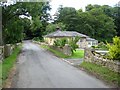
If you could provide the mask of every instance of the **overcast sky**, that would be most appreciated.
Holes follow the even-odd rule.
[[[113,6],[119,2],[120,0],[51,0],[51,3],[50,4],[52,8],[51,12],[52,16],[56,11],[59,6],[59,5],[63,5],[63,7],[73,7],[77,9],[77,10],[81,8],[84,10],[85,10],[85,6],[87,6],[89,4],[95,4],[104,5],[108,5]]]

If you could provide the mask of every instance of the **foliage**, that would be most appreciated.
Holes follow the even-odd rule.
[[[74,50],[75,52],[78,47],[77,43],[80,38],[81,37],[77,36],[75,37],[68,40],[69,39],[65,38],[58,39],[54,41],[54,45],[57,46],[61,47],[61,48],[65,46],[65,44],[67,44],[71,47],[72,55],[74,52]]]
[[[94,5],[88,4],[90,5],[86,6],[86,11],[89,11],[93,9],[101,9],[104,13],[105,14],[110,17],[114,19],[114,23],[116,27],[115,28],[117,32],[117,35],[120,36],[120,6],[117,4],[113,7],[106,5],[101,6],[99,5]]]
[[[117,85],[118,87],[118,83],[120,86],[120,77],[119,79],[120,73],[114,72],[110,70],[106,67],[102,67],[102,66],[87,62],[82,62],[84,63],[80,64],[80,67],[84,68],[86,70],[91,73],[95,75],[97,75],[97,77],[101,78],[111,84],[111,83]]]
[[[2,7],[2,22],[3,34],[4,44],[9,43],[16,43],[17,41],[21,41],[23,38],[22,33],[27,34],[23,36],[27,36],[26,37],[28,36],[33,38],[34,37],[40,37],[42,38],[43,33],[41,32],[45,31],[46,27],[48,23],[46,22],[49,20],[49,16],[50,16],[48,12],[47,11],[51,9],[49,3],[50,2],[32,2],[34,3],[26,2],[19,2],[9,5],[5,5],[5,2],[1,2],[3,3],[0,3]],[[31,16],[31,20],[25,20],[29,18],[30,18]],[[27,30],[27,31],[24,30],[28,29]],[[28,33],[29,31],[29,35]],[[17,30],[14,30],[15,29]]]
[[[40,38],[38,37],[34,37],[33,40],[38,41],[40,41]]]
[[[16,19],[18,20],[13,19],[12,22],[12,23],[7,24],[7,28],[5,28],[3,32],[4,38],[4,42],[7,44],[12,43],[10,44],[14,44],[18,42],[21,42],[23,38],[23,29],[21,19]]]
[[[107,45],[109,49],[109,57],[114,60],[119,60],[120,62],[120,37],[117,37],[117,36],[113,38],[113,44],[111,45],[108,43]]]
[[[74,51],[74,53],[70,56],[68,56],[59,51],[57,51],[49,47],[50,46],[41,45],[41,47],[46,49],[53,53],[57,56],[61,58],[76,58],[74,59],[79,58],[83,58],[84,56],[84,50],[78,50]]]
[[[75,10],[75,8],[69,7],[62,7],[58,8],[57,20],[55,20],[55,23],[61,22],[66,25],[65,29],[68,31],[76,31],[87,35],[100,41],[106,42],[105,41],[111,42],[113,37],[117,34],[116,30],[115,30],[118,26],[116,28],[114,21],[115,23],[113,16],[109,16],[111,15],[115,15],[115,13],[111,11],[110,13],[109,10],[109,9],[113,7],[109,7],[102,5],[104,6],[96,5],[89,5],[87,6],[86,7],[86,11],[84,12],[81,10]],[[113,11],[115,11],[114,9]],[[106,34],[103,34],[104,33]]]
[[[41,45],[41,47],[46,49],[53,53],[57,56],[61,58],[67,58],[68,56],[59,51],[57,51],[49,47],[50,46]]]
[[[54,41],[54,45],[57,46],[61,47],[61,48],[65,46],[65,44],[68,44],[71,48],[72,53],[74,53],[74,50],[75,52],[78,47],[77,43],[80,38],[81,37],[77,36],[75,37],[68,40],[69,39],[65,38],[58,39]]]
[[[61,31],[64,31],[65,29],[65,25],[62,23],[60,23],[54,24],[51,23],[47,25],[45,34],[46,34],[56,31],[56,28],[59,27]]]
[[[62,39],[58,39],[54,41],[54,45],[57,46],[61,47],[61,48],[65,46],[66,43],[67,45],[68,40],[65,38],[60,38]]]
[[[94,48],[102,50],[108,50],[108,49],[107,45],[103,42],[101,42]]]
[[[74,53],[74,50],[75,52],[78,47],[77,43],[80,38],[81,37],[76,36],[76,37],[71,39],[68,43],[71,48],[72,53]]]
[[[32,37],[31,37],[33,32],[34,31],[30,30],[31,26],[31,20],[30,20],[26,18],[24,18],[23,20],[22,18],[22,23],[24,28],[23,32],[24,36],[24,39],[32,39]]]

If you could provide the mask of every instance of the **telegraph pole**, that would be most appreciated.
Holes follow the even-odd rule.
[[[2,31],[2,7],[0,5],[0,46],[4,45],[3,44]]]

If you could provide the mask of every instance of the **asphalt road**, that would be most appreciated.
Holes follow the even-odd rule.
[[[17,71],[15,76],[14,77],[12,85],[12,88],[107,88],[108,86],[106,85],[101,81],[92,76],[89,75],[83,71],[80,70],[74,67],[63,61],[59,58],[55,56],[49,52],[44,49],[40,48],[39,45],[34,44],[29,41],[26,41],[25,43],[24,41],[22,53],[20,55],[18,59],[17,66]]]

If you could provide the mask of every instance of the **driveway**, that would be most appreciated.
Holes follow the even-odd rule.
[[[83,71],[80,70],[70,65],[59,58],[55,56],[46,50],[41,48],[40,47],[40,46],[29,41],[26,41],[25,43],[24,41],[22,53],[20,55],[18,59],[17,66],[17,71],[15,76],[14,77],[12,85],[12,88],[107,88],[108,86],[106,85],[101,81],[92,76],[89,75]]]

